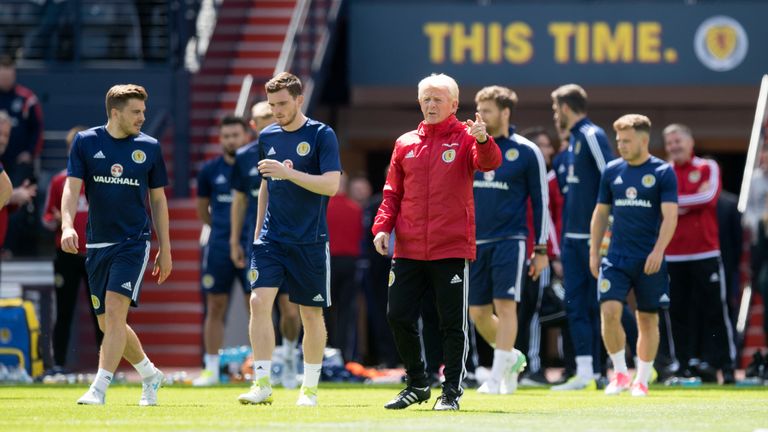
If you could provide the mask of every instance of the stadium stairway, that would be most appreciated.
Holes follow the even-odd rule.
[[[294,9],[298,3],[294,0],[225,0],[221,5],[213,35],[199,71],[192,79],[190,99],[190,125],[191,153],[194,172],[202,161],[219,154],[217,122],[219,118],[234,111],[243,79],[248,73],[254,77],[252,88],[263,94],[263,85],[273,75]]]
[[[184,367],[199,367],[201,363],[203,307],[199,284],[199,234],[202,226],[196,215],[194,198],[169,200],[170,232],[173,263],[172,274],[164,284],[158,286],[156,277],[152,277],[151,271],[157,249],[157,241],[153,238],[150,260],[146,271],[142,289],[140,307],[131,311],[129,315],[129,322],[139,336],[149,357],[159,366]]]

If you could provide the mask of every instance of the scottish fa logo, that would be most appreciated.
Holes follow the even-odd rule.
[[[94,310],[99,309],[100,305],[100,301],[98,297],[94,295],[91,295],[91,299],[92,305]]]
[[[214,285],[215,280],[213,276],[209,274],[205,274],[202,279],[202,284],[204,289],[209,289],[213,287]]]
[[[456,152],[454,149],[450,149],[445,151],[442,153],[442,160],[447,163],[450,163],[454,161],[456,156]]]
[[[516,149],[508,149],[505,153],[505,158],[506,160],[511,162],[516,160],[519,156],[519,151]]]
[[[731,70],[739,66],[747,55],[749,42],[746,32],[740,23],[731,17],[721,15],[712,17],[704,21],[697,29],[694,39],[694,47],[696,55],[703,65],[716,72],[723,72]]]
[[[606,279],[602,279],[599,285],[599,289],[601,293],[605,293],[609,291],[611,287],[611,285],[610,281]]]
[[[656,180],[654,175],[650,174],[647,174],[642,177],[641,182],[644,187],[649,188],[655,185]]]
[[[257,281],[259,277],[259,273],[257,269],[255,268],[253,268],[249,270],[248,277],[250,283],[253,283]]]
[[[114,177],[121,177],[123,173],[123,166],[120,164],[113,164],[111,167],[111,175]]]
[[[297,146],[296,151],[299,156],[305,156],[309,153],[311,148],[309,144],[310,143],[303,141],[305,142],[300,142]]]
[[[146,154],[141,150],[136,150],[132,153],[131,157],[134,162],[138,164],[143,164],[146,160]]]
[[[630,187],[626,189],[625,194],[628,199],[632,200],[637,198],[637,189],[633,187]]]
[[[393,271],[391,269],[389,273],[388,286],[390,287],[394,284],[395,280],[395,275]]]
[[[688,178],[689,182],[694,183],[698,183],[701,179],[701,172],[696,170],[689,172]]]

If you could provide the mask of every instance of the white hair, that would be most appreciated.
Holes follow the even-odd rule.
[[[448,90],[453,100],[458,101],[459,97],[459,90],[457,82],[451,77],[442,73],[440,74],[433,74],[421,80],[418,85],[418,97],[420,100],[425,90],[431,88],[440,88]]]
[[[4,110],[0,110],[0,123],[12,123],[11,118],[8,113]]]

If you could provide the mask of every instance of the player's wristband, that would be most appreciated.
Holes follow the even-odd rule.
[[[546,245],[535,245],[534,248],[534,253],[540,255],[546,255],[548,254],[547,247]]]

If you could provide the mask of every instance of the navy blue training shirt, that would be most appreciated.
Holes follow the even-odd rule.
[[[230,218],[231,214],[232,195],[231,178],[233,174],[233,166],[228,164],[222,155],[206,162],[198,174],[198,197],[205,197],[210,199],[211,224],[211,232],[209,238],[209,244],[228,245],[231,228]],[[244,223],[244,228],[241,234],[241,242],[247,245],[253,236],[246,229],[248,225]]]
[[[608,253],[609,257],[618,256],[644,259],[650,254],[657,240],[662,219],[661,206],[663,202],[677,203],[677,181],[674,171],[670,165],[661,159],[651,156],[646,162],[637,166],[630,165],[622,159],[616,159],[608,164],[602,176],[599,190],[598,203],[612,205],[613,222],[612,235]]]
[[[149,189],[160,188],[168,184],[167,174],[159,143],[156,139],[143,133],[118,140],[109,135],[104,125],[84,131],[79,132],[74,139],[68,161],[67,176],[84,180],[86,198],[89,203],[89,209],[87,229],[87,241],[89,245],[121,242],[127,240],[149,240],[152,222],[146,207],[147,197]]]
[[[263,238],[274,241],[299,244],[315,243],[328,241],[328,232],[326,216],[329,197],[311,192],[287,180],[267,178],[269,196],[264,225],[260,233]],[[296,170],[313,175],[320,175],[327,172],[341,171],[338,143],[335,133],[329,126],[309,118],[302,127],[292,132],[284,131],[278,124],[272,124],[261,131],[259,138],[260,159],[273,159],[290,165]]]

